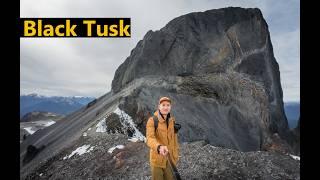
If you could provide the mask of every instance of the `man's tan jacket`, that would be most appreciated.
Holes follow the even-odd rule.
[[[154,113],[154,115],[158,117],[158,126],[156,132],[155,130],[153,117],[150,117],[147,122],[146,129],[146,142],[148,146],[150,149],[150,164],[151,166],[164,168],[166,167],[166,157],[162,156],[163,155],[158,154],[157,149],[158,145],[163,145],[167,146],[170,154],[171,159],[175,165],[177,164],[179,157],[179,148],[178,137],[177,133],[174,132],[174,125],[175,119],[172,115],[169,119],[169,124],[167,129],[167,126],[166,121],[162,118],[157,109]]]

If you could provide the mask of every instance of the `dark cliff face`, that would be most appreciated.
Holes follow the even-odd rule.
[[[234,134],[230,138],[230,143],[222,144],[244,150],[259,149],[264,137],[277,132],[284,140],[288,135],[288,124],[284,114],[279,67],[274,57],[268,26],[259,9],[247,9],[230,7],[202,12],[192,13],[175,18],[159,31],[149,31],[137,45],[123,64],[117,69],[112,84],[112,92],[116,93],[130,86],[135,80],[149,77],[166,82],[154,88],[149,85],[137,88],[149,95],[144,98],[138,93],[136,97],[150,112],[156,104],[156,100],[152,102],[146,98],[157,98],[162,95],[169,95],[176,101],[175,113],[186,127],[181,139],[190,140],[208,138],[212,142],[223,141],[218,139],[223,137],[223,133],[218,131],[224,131],[228,134]],[[220,125],[225,126],[223,130],[216,129]],[[136,112],[131,113],[134,117]],[[170,75],[171,80],[167,79]]]
[[[211,73],[236,71],[247,74],[255,78],[256,80],[265,81],[269,88],[272,81],[268,69],[277,72],[277,67],[274,59],[268,59],[264,56],[269,55],[273,57],[271,45],[269,41],[269,34],[267,29],[267,25],[258,9],[226,8],[224,9],[212,10],[201,13],[192,13],[174,19],[159,31],[154,32],[150,31],[146,34],[143,40],[139,41],[136,47],[132,50],[131,54],[121,66],[117,69],[112,84],[112,91],[117,92],[128,83],[137,78],[149,75],[165,76],[170,75],[195,75]]]

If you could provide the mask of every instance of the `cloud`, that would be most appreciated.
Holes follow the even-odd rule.
[[[37,0],[32,1],[20,0],[20,17],[131,17],[132,37],[127,39],[112,39],[102,38],[98,39],[66,38],[46,39],[37,38],[21,39],[20,43],[21,93],[25,94],[34,92],[47,95],[74,95],[93,96],[98,97],[111,90],[111,83],[116,69],[130,54],[130,52],[143,37],[148,30],[157,30],[161,28],[174,18],[192,12],[196,12],[232,6],[260,8],[268,24],[274,49],[274,53],[280,67],[282,88],[283,87],[285,101],[290,100],[299,100],[300,90],[300,56],[299,52],[300,46],[299,35],[300,31],[299,16],[300,5],[298,0],[288,1],[266,0],[262,1],[240,0],[208,1],[210,0],[178,0],[174,1],[168,0],[157,1],[153,0],[120,0],[114,1],[98,0],[90,1],[80,0],[76,1],[58,0],[45,1]]]
[[[300,29],[297,29],[291,32],[281,33],[273,37],[271,37],[274,51],[276,52],[275,57],[279,65],[281,76],[281,82],[283,90],[284,101],[300,101]]]
[[[79,46],[84,49],[86,45],[81,44],[82,41],[78,41],[78,39],[67,40],[59,38],[53,39],[42,39],[38,38],[31,41],[23,39],[20,40],[21,57],[20,58],[21,75],[20,79],[22,88],[28,93],[34,92],[36,89],[40,94],[51,92],[51,94],[45,94],[48,95],[60,94],[63,95],[97,95],[98,93],[103,94],[108,90],[106,86],[108,80],[111,83],[113,74],[109,73],[114,71],[116,63],[111,62],[108,66],[108,56],[95,57],[88,54],[79,52]],[[103,88],[97,89],[97,87],[105,87]],[[78,45],[72,45],[73,43]],[[92,44],[94,48],[94,43],[92,43]]]

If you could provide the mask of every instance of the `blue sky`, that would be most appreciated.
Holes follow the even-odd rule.
[[[20,0],[20,13],[21,17],[131,17],[132,29],[132,37],[128,39],[87,39],[75,38],[71,39],[63,38],[42,39],[38,38],[20,38],[20,94],[39,93],[39,94],[48,95],[74,96],[74,95],[98,97],[111,90],[111,84],[115,71],[120,64],[129,56],[130,52],[143,37],[148,30],[157,30],[166,25],[169,21],[178,16],[192,12],[202,11],[232,6],[237,7],[251,8],[255,7],[260,8],[268,24],[276,60],[279,64],[281,76],[281,84],[283,89],[284,101],[300,101],[300,2],[297,0],[288,0],[284,1],[274,0],[222,0],[218,1],[192,0],[163,0],[159,1],[145,0],[119,0],[115,1],[99,0],[93,0],[89,1],[81,0],[76,1],[60,0],[43,1],[39,0],[30,1],[24,0]]]

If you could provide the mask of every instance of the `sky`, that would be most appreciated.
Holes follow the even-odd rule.
[[[277,0],[210,0],[157,0],[119,0],[115,1],[103,0],[79,0],[75,1],[63,0],[20,0],[20,17],[110,17],[131,17],[131,38],[20,38],[20,94],[26,94],[35,93],[48,96],[87,96],[100,97],[111,90],[111,83],[115,72],[119,65],[129,56],[130,52],[149,30],[156,31],[165,26],[168,22],[176,17],[193,12],[200,12],[212,9],[228,7],[259,8],[267,22],[269,29],[275,57],[280,67],[280,75],[284,101],[300,101],[300,2],[296,0],[281,1]]]

